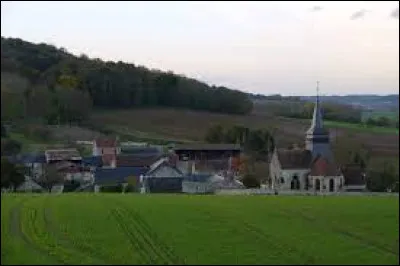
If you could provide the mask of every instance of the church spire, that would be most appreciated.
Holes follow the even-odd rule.
[[[329,160],[333,159],[332,158],[332,153],[330,148],[329,137],[329,131],[324,128],[319,96],[319,82],[317,82],[317,89],[316,102],[314,107],[314,111],[311,125],[309,129],[306,133],[306,149],[312,152],[313,158],[319,155]]]
[[[316,90],[317,90],[316,101],[314,108],[314,111],[312,120],[312,124],[309,130],[318,131],[318,129],[322,129],[323,127],[323,122],[322,115],[319,98],[319,81],[317,81],[317,85]]]

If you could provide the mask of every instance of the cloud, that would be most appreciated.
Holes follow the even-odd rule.
[[[350,17],[351,20],[354,20],[359,19],[365,16],[368,11],[364,9],[361,9],[361,10],[354,12]]]
[[[323,8],[320,6],[314,6],[311,8],[311,12],[317,12],[322,10]]]
[[[390,17],[394,18],[395,19],[399,19],[399,8],[398,7],[393,10],[392,11],[390,15]]]

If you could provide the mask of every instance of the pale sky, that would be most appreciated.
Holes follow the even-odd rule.
[[[239,1],[231,2],[74,2],[17,2],[1,1],[1,36],[19,38],[36,43],[43,42],[66,48],[70,52],[77,55],[84,53],[92,58],[98,57],[104,60],[123,61],[165,71],[169,70],[213,84],[255,93],[291,95],[315,95],[315,84],[319,79],[321,93],[326,95],[361,94],[380,94],[399,93],[399,2],[346,1],[262,2]]]

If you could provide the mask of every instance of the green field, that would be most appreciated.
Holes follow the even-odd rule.
[[[1,195],[1,264],[186,264],[382,264],[398,264],[399,206],[398,197],[315,197],[253,196],[210,196],[107,194],[17,195]]]
[[[399,129],[392,127],[387,127],[369,126],[362,124],[349,123],[345,122],[334,121],[330,121],[324,120],[324,125],[328,128],[332,129],[339,128],[347,129],[351,130],[355,132],[361,132],[380,133],[395,134],[399,135]]]

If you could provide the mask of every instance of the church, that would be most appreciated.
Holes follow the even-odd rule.
[[[292,149],[281,149],[275,148],[270,160],[270,166],[271,188],[278,191],[287,190],[297,190],[315,192],[363,191],[366,189],[366,182],[365,175],[359,166],[349,165],[340,168],[336,163],[331,148],[329,136],[329,131],[324,127],[320,101],[317,93],[311,126],[307,131],[305,135],[305,148],[303,149],[296,147]],[[347,171],[350,166],[353,171]]]

